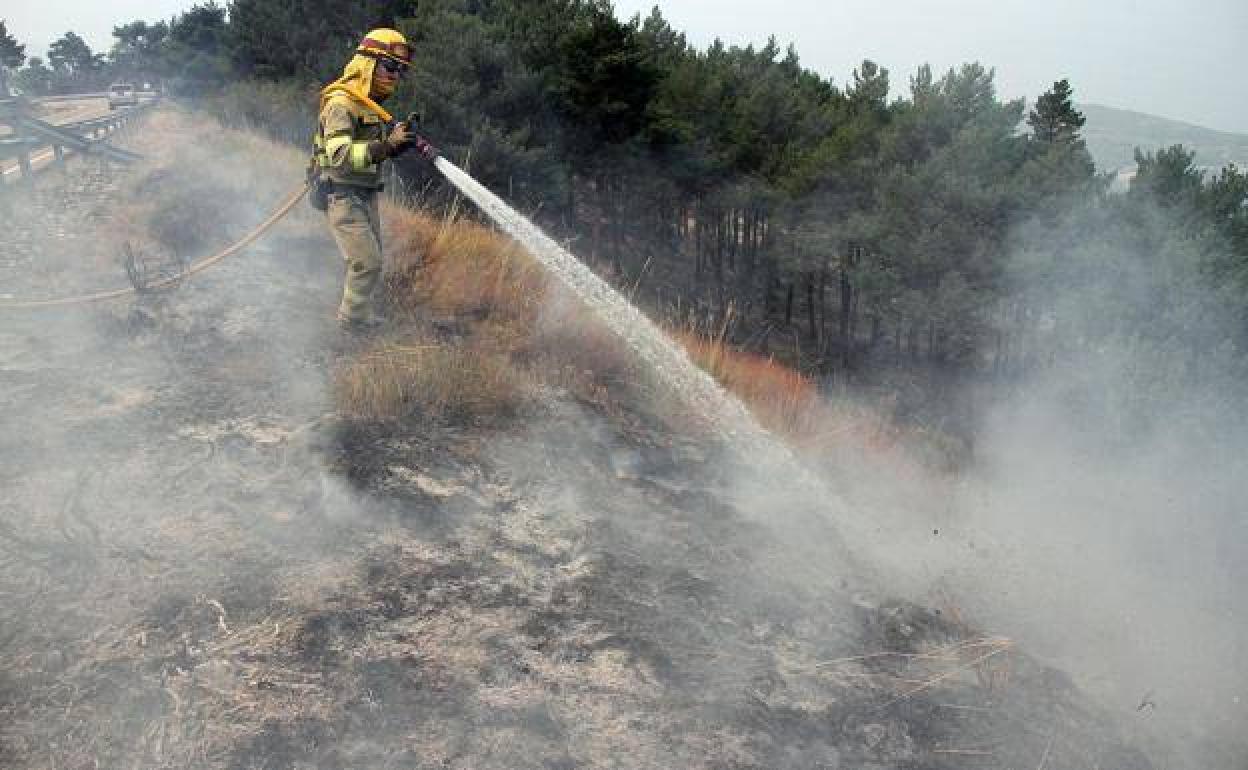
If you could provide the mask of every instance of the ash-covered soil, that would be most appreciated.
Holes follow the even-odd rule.
[[[858,579],[853,560],[830,540],[800,542],[735,504],[729,493],[749,471],[719,447],[670,434],[639,410],[607,415],[554,390],[518,416],[477,426],[423,418],[373,425],[335,417],[327,388],[334,363],[353,351],[331,322],[341,265],[323,232],[289,225],[259,246],[167,294],[66,310],[6,314],[0,333],[0,475],[0,766],[16,768],[164,767],[241,768],[1152,768],[1165,764],[1131,741],[1061,673],[1034,662],[1012,643],[963,624],[954,606],[925,608],[882,599]],[[8,244],[0,268],[5,294],[47,295],[42,276],[72,274],[84,285],[116,287],[125,277],[83,204],[100,192],[85,182],[61,188],[64,237],[35,238],[25,253]]]
[[[124,170],[95,158],[72,158],[64,168],[53,166],[36,176],[34,181],[0,183],[0,221],[4,221],[4,245],[0,255],[0,268],[5,279],[0,286],[0,297],[11,297],[20,288],[28,287],[27,279],[37,279],[36,291],[56,291],[69,276],[51,272],[71,265],[42,259],[50,247],[64,254],[77,256],[76,267],[96,256],[93,240],[101,226],[111,219],[111,203],[120,192]]]

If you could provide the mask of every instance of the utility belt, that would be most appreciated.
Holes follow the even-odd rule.
[[[362,193],[378,193],[384,191],[385,186],[382,182],[374,186],[370,185],[360,185],[338,182],[328,179],[324,179],[327,186],[327,193],[332,193],[336,192],[341,193],[357,192]]]
[[[363,196],[370,196],[384,190],[384,182],[374,186],[367,186],[335,182],[323,173],[310,174],[307,196],[309,202],[312,207],[320,211],[327,211],[329,198],[331,194],[355,194]]]

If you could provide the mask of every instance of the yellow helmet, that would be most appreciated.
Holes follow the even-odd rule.
[[[377,28],[368,33],[357,48],[355,53],[376,58],[382,58],[398,63],[404,67],[409,67],[411,63],[411,49],[405,37],[398,31],[387,28]]]

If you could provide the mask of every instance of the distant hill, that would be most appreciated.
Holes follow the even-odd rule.
[[[1143,113],[1092,104],[1082,104],[1077,107],[1088,118],[1082,134],[1100,171],[1111,171],[1134,166],[1133,149],[1137,147],[1150,152],[1179,143],[1197,152],[1195,161],[1198,166],[1220,169],[1230,163],[1234,163],[1242,169],[1248,168],[1248,135],[1223,132]]]

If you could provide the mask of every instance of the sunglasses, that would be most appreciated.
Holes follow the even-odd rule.
[[[407,66],[391,60],[382,58],[378,58],[378,63],[380,67],[390,74],[396,75],[400,75],[406,72]]]

